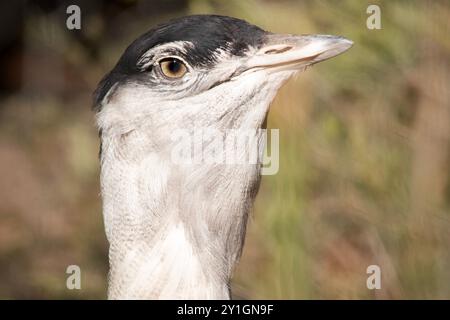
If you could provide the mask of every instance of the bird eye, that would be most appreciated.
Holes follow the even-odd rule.
[[[187,72],[187,68],[184,63],[180,60],[175,58],[168,58],[164,59],[159,62],[161,70],[164,75],[169,78],[179,78],[183,77],[186,73]]]

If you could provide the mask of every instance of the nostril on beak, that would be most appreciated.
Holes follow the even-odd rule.
[[[278,54],[283,53],[292,49],[294,47],[290,46],[285,46],[281,47],[277,47],[269,49],[264,52],[264,54]]]

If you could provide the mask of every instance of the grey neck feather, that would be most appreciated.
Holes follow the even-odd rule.
[[[232,91],[236,84],[231,83],[210,91],[210,97],[202,97],[202,101],[186,100],[189,105],[178,105],[148,108],[151,96],[147,100],[145,90],[137,93],[136,88],[123,88],[104,107],[97,119],[102,132],[101,186],[105,227],[110,246],[109,299],[133,298],[148,299],[230,299],[230,281],[233,270],[240,256],[245,236],[247,218],[258,189],[260,180],[260,164],[208,164],[174,165],[170,155],[174,145],[169,138],[170,134],[180,126],[191,129],[209,127],[212,122],[219,131],[231,128],[248,129],[258,129],[263,125],[270,103],[279,87],[291,73],[286,73],[268,82],[261,81],[260,75],[249,75],[248,88],[252,93],[243,99],[241,92],[247,88]],[[256,135],[259,153],[264,147],[264,141],[259,130]],[[138,110],[152,110],[153,114],[140,114]],[[206,107],[203,100],[211,101]]]
[[[113,225],[120,224],[120,229],[116,230],[110,245],[110,298],[166,298],[225,299],[229,298],[229,283],[233,268],[240,255],[245,235],[247,216],[257,190],[259,179],[257,166],[240,173],[242,179],[230,180],[236,173],[223,168],[212,167],[207,171],[192,167],[192,172],[186,172],[153,166],[154,173],[149,176],[149,167],[145,164],[132,169],[124,158],[123,163],[110,163],[106,158],[103,163],[102,186],[105,214],[113,216]],[[157,161],[161,166],[162,160],[152,159],[153,164]],[[146,186],[153,185],[154,191]]]

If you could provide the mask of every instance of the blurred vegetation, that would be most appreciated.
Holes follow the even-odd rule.
[[[107,249],[102,220],[98,181],[98,139],[91,107],[91,94],[102,75],[111,69],[126,46],[137,36],[156,24],[173,17],[196,13],[213,13],[240,17],[273,32],[339,34],[351,39],[356,43],[348,53],[308,70],[283,88],[272,105],[268,128],[280,128],[280,170],[277,175],[264,177],[252,217],[242,259],[234,278],[234,294],[242,298],[309,299],[435,298],[450,299],[450,43],[450,6],[448,1],[271,1],[267,0],[231,1],[117,1],[78,1],[82,9],[82,31],[70,31],[65,28],[65,5],[46,1],[32,1],[23,6],[0,10],[10,24],[0,29],[10,31],[0,34],[2,75],[0,88],[0,298],[104,298],[106,293]],[[70,264],[80,265],[82,272],[82,290],[67,290],[65,269]],[[372,264],[380,265],[382,272],[382,290],[366,289],[366,267]],[[368,30],[366,9],[369,4],[381,5],[382,30]]]

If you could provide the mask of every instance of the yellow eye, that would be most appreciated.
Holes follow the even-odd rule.
[[[171,78],[179,78],[183,77],[186,73],[187,69],[184,63],[178,59],[174,58],[167,58],[160,61],[160,66],[161,70],[166,77]]]

